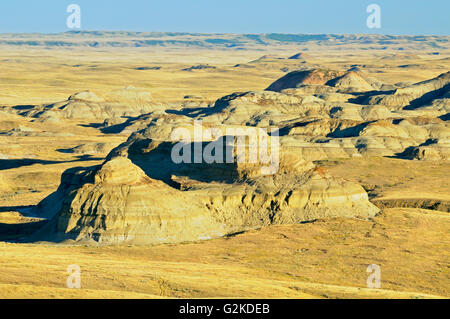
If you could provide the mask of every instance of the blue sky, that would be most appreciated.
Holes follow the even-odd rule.
[[[170,31],[179,32],[228,33],[359,33],[450,35],[450,0],[444,0],[272,0],[99,0],[0,0],[0,33],[27,32],[53,33],[67,31],[66,20],[69,15],[66,11],[67,6],[72,3],[80,5],[81,11],[82,30]],[[381,8],[382,29],[369,29],[366,24],[367,15],[366,10],[367,6],[373,3],[378,4]]]

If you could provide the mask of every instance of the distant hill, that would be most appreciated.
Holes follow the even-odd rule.
[[[15,47],[19,46],[42,47],[81,47],[102,48],[161,47],[184,47],[234,49],[239,50],[278,45],[301,45],[305,47],[324,47],[341,50],[343,45],[356,45],[360,48],[383,50],[389,49],[400,50],[450,50],[450,36],[400,36],[369,34],[337,35],[329,34],[280,34],[276,33],[262,34],[212,34],[190,33],[160,32],[138,32],[116,31],[112,32],[94,31],[71,31],[57,34],[0,34],[0,46]]]

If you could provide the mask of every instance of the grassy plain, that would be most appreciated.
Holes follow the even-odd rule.
[[[117,246],[95,247],[42,244],[17,244],[6,241],[0,243],[0,298],[136,298],[221,297],[234,298],[407,298],[450,297],[450,216],[444,211],[410,208],[385,208],[379,216],[370,221],[339,219],[317,221],[305,224],[269,227],[225,238],[195,243],[154,246]],[[130,85],[149,90],[155,102],[179,105],[186,95],[194,95],[209,103],[225,95],[238,91],[262,90],[285,73],[282,68],[294,69],[305,65],[304,61],[283,59],[297,53],[294,46],[268,48],[264,50],[217,50],[144,48],[134,49],[5,49],[0,51],[0,106],[11,106],[51,103],[67,99],[73,93],[88,89],[100,94]],[[35,220],[20,214],[24,207],[36,204],[58,188],[62,172],[71,167],[99,165],[107,154],[85,156],[59,151],[90,142],[106,142],[119,145],[127,136],[102,133],[80,121],[49,124],[34,122],[28,118],[12,116],[0,119],[0,133],[21,125],[39,131],[63,133],[67,136],[14,136],[0,135],[0,227],[13,232],[19,223],[29,223]],[[427,163],[384,158],[327,161],[321,164],[332,173],[361,183],[374,199],[434,199],[443,202],[449,201],[449,163]],[[354,65],[363,65],[372,76],[386,83],[415,82],[432,78],[449,69],[448,52],[437,56],[426,53],[402,54],[386,51],[365,51],[350,48],[343,51],[307,51],[306,64],[315,67],[345,70]],[[80,265],[82,272],[82,290],[66,289],[67,267],[72,264]],[[368,264],[380,264],[382,273],[382,289],[367,289]],[[207,64],[216,68],[188,71],[182,70],[198,64]],[[0,234],[2,240],[10,238],[10,232]],[[282,58],[269,58],[258,60],[263,54]]]

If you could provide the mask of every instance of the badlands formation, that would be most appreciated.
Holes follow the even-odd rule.
[[[101,54],[80,39],[77,51],[48,47],[51,58],[37,48],[32,59],[15,51],[18,44],[7,44],[0,63],[6,73],[17,69],[24,79],[10,77],[0,92],[0,246],[4,253],[3,267],[15,275],[0,274],[0,284],[5,296],[78,296],[55,290],[58,284],[46,278],[26,280],[26,284],[17,284],[19,276],[10,265],[26,262],[27,255],[45,272],[53,273],[33,251],[88,268],[86,296],[195,297],[263,297],[273,290],[279,297],[423,297],[448,296],[448,242],[444,235],[449,229],[450,89],[449,55],[443,39],[427,39],[444,47],[428,50],[419,39],[402,39],[390,48],[366,48],[365,39],[343,37],[339,51],[325,39],[302,39],[298,44],[267,34],[265,46],[251,40],[240,48],[159,48],[151,53],[144,48],[130,49],[128,43],[141,40],[122,38],[123,48],[111,49],[106,41]],[[387,289],[380,292],[357,290],[365,286],[365,266],[374,263],[383,264]],[[105,262],[114,266],[114,273],[104,273],[121,279],[125,290],[114,283],[99,283],[90,271],[103,269]],[[145,288],[121,270],[140,271],[151,262],[154,269]],[[250,161],[252,132],[256,132],[257,148],[266,145],[268,158]],[[187,270],[207,277],[218,286],[208,286],[178,274]],[[198,161],[186,151],[212,155],[217,161]],[[50,71],[37,61],[54,63],[59,71]],[[325,267],[339,268],[340,276],[334,275]],[[78,260],[69,261],[70,250],[76,252]],[[190,136],[180,144],[180,130]],[[125,268],[121,266],[123,255],[130,257]],[[241,162],[239,147],[243,146],[246,153]],[[186,161],[174,161],[174,152]],[[230,268],[239,275],[228,278]],[[38,82],[36,74],[48,74]],[[218,273],[228,281],[220,283]],[[21,80],[30,88],[24,91]]]
[[[444,73],[433,79],[388,91],[376,91],[383,86],[361,72],[343,72],[314,69],[289,73],[269,86],[266,91],[236,93],[221,98],[210,107],[148,112],[153,108],[150,103],[145,115],[134,120],[133,124],[139,128],[127,141],[111,151],[102,165],[80,170],[70,170],[63,175],[59,189],[38,205],[35,215],[50,218],[50,223],[36,235],[35,239],[56,240],[96,241],[103,243],[173,243],[214,238],[268,225],[297,223],[332,217],[372,218],[380,211],[369,201],[368,195],[361,185],[330,176],[312,162],[340,158],[385,156],[423,160],[429,159],[447,161],[450,157],[450,129],[444,118],[450,111],[449,99],[450,72]],[[89,91],[70,96],[68,101],[30,110],[21,114],[39,119],[88,117],[93,120],[100,120],[106,116],[116,122],[118,116],[130,116],[139,111],[107,103]],[[227,128],[241,129],[241,135],[249,128],[271,129],[272,134],[266,143],[272,147],[276,138],[278,156],[275,170],[266,174],[261,173],[265,166],[261,163],[239,163],[236,157],[238,143],[227,144],[224,137]],[[228,152],[235,158],[229,163],[222,158],[212,163],[175,163],[171,155],[178,142],[173,139],[174,131],[185,128],[195,138],[184,147],[193,151],[197,142],[203,149],[210,143],[217,143],[226,158]],[[221,127],[218,136],[206,138],[202,132],[196,141],[194,120],[206,127]],[[245,148],[248,156],[250,139]]]

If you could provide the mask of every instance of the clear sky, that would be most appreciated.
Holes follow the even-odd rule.
[[[81,30],[167,31],[180,32],[225,33],[377,33],[385,34],[450,35],[450,0],[267,0],[86,0],[0,0],[0,33],[27,32],[53,33],[67,31],[66,20],[69,15],[66,11],[68,4],[78,4],[81,8]],[[367,15],[366,7],[373,2],[381,7],[381,29],[369,29],[366,24]]]

